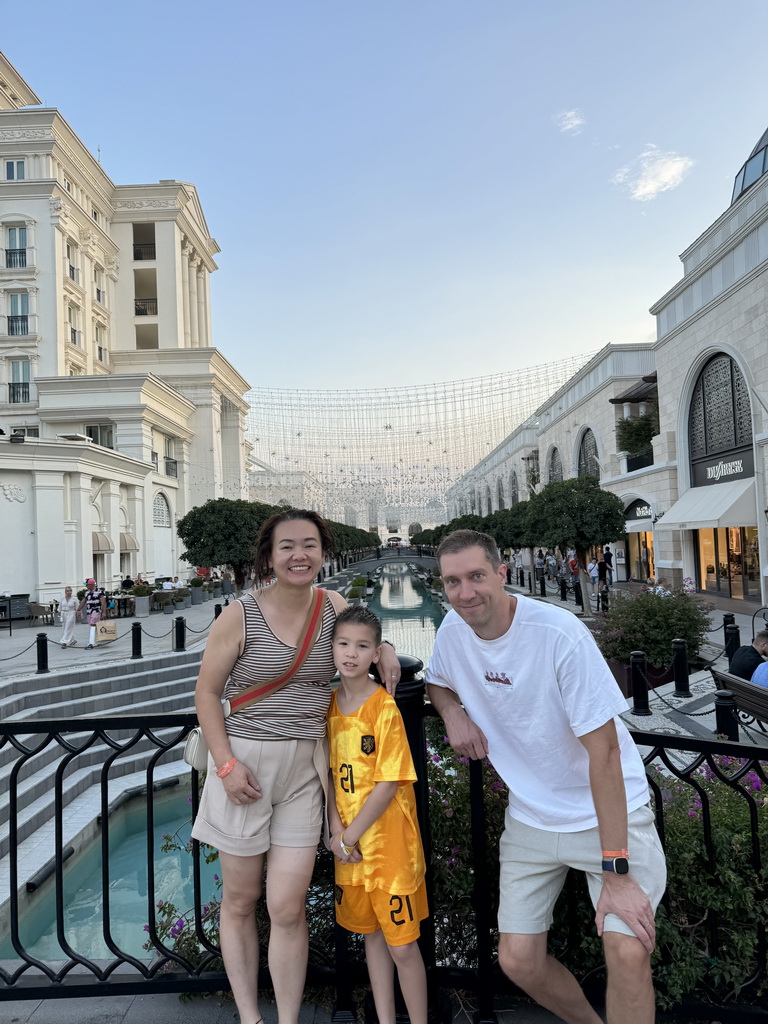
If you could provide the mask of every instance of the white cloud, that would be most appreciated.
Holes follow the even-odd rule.
[[[612,183],[626,188],[631,198],[641,202],[652,200],[659,194],[677,187],[681,184],[694,164],[692,159],[672,151],[665,152],[652,144],[648,144],[640,155],[628,165],[616,171],[612,179]]]
[[[554,119],[561,133],[569,135],[576,135],[580,134],[586,121],[585,117],[581,111],[577,109],[572,109],[558,114]]]

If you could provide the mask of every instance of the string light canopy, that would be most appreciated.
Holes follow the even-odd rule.
[[[550,363],[465,380],[392,388],[341,391],[259,388],[249,391],[248,432],[261,485],[270,479],[275,483],[268,495],[276,504],[281,486],[287,493],[298,479],[309,481],[315,507],[331,518],[364,528],[397,532],[416,519],[426,528],[446,521],[446,492],[455,482],[525,421],[548,396],[587,363],[593,352]],[[287,499],[290,504],[297,504],[295,497]]]

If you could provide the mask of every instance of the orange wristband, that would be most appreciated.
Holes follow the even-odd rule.
[[[628,858],[628,849],[623,849],[619,851],[602,851],[602,856],[605,860],[605,858],[621,857]]]
[[[236,759],[234,757],[219,768],[216,772],[217,777],[224,779],[233,769],[236,763]]]

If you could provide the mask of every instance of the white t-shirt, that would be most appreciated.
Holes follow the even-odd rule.
[[[455,690],[471,719],[480,727],[488,740],[490,761],[509,788],[509,812],[514,818],[533,827],[549,831],[576,832],[598,825],[589,780],[589,755],[578,738],[614,719],[619,737],[628,811],[636,809],[650,799],[643,762],[623,722],[616,716],[628,706],[586,626],[570,612],[518,595],[516,612],[510,628],[502,637],[492,640],[481,639],[452,609],[440,625],[426,674],[427,683]]]

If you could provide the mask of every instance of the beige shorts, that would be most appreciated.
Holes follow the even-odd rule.
[[[554,906],[561,891],[569,867],[586,873],[591,901],[596,908],[603,880],[600,836],[597,828],[571,833],[551,832],[531,827],[512,818],[507,810],[504,830],[500,842],[500,900],[498,922],[500,932],[512,934],[537,934],[548,931],[552,923]],[[655,912],[666,886],[666,866],[664,854],[655,828],[653,811],[647,804],[628,814],[628,843],[630,872],[648,897]],[[605,917],[604,930],[632,935],[631,929],[618,917],[610,914]]]
[[[316,846],[319,840],[323,818],[323,781],[327,776],[328,761],[323,742],[310,739],[263,741],[230,736],[230,745],[235,758],[249,768],[261,787],[262,797],[247,804],[234,804],[228,798],[210,757],[207,776],[196,820],[192,830],[192,837],[223,852],[240,856],[250,856],[264,853],[272,846],[303,848]]]

